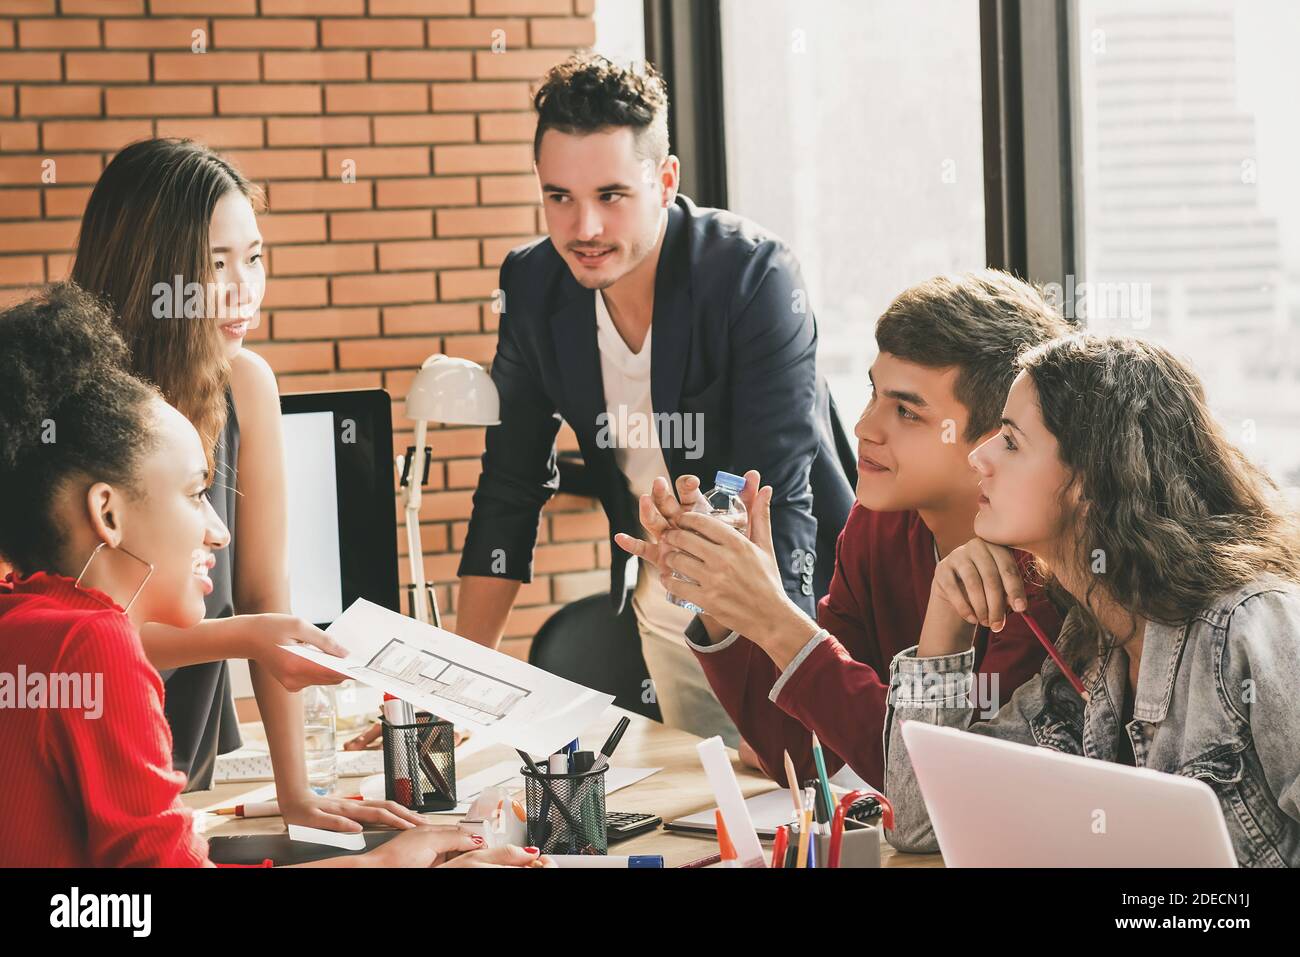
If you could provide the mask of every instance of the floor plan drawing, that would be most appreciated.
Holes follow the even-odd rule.
[[[424,693],[434,695],[459,707],[469,716],[485,724],[491,724],[509,715],[513,708],[529,696],[529,690],[461,665],[393,638],[388,641],[366,664],[369,668]]]

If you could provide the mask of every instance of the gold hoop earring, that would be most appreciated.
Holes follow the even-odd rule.
[[[115,546],[114,550],[119,551],[146,567],[148,571],[130,599],[123,609],[124,613],[128,612],[143,588],[154,572],[155,566],[120,546]],[[110,547],[107,542],[101,542],[92,552],[83,568],[74,583],[74,587],[90,593],[82,587],[81,583],[91,564],[103,548]]]

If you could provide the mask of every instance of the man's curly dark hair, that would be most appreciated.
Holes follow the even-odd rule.
[[[638,157],[660,162],[669,155],[668,116],[668,95],[666,83],[653,65],[646,63],[643,74],[624,68],[597,54],[576,54],[549,71],[533,98],[538,121],[534,142],[534,158],[538,158],[544,133],[551,129],[568,134],[587,134],[619,127],[628,127],[633,130]]]
[[[59,283],[0,313],[0,459],[0,556],[24,575],[43,570],[68,574],[57,566],[65,543],[52,514],[54,497],[67,481],[106,481],[134,494],[140,457],[154,446],[150,404],[158,392],[126,371],[127,350],[104,304],[72,283]]]

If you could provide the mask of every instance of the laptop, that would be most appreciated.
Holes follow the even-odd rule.
[[[907,720],[901,729],[947,867],[1129,867],[1133,868],[1236,867],[1236,859],[1216,794],[1204,781],[1004,741],[965,731]]]

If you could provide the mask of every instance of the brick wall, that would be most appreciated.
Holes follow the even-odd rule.
[[[124,144],[150,136],[189,136],[218,149],[267,190],[270,210],[259,221],[267,243],[268,284],[261,325],[248,341],[276,370],[282,391],[385,387],[394,397],[395,446],[402,451],[412,438],[400,404],[416,367],[434,351],[488,363],[494,353],[496,320],[489,301],[504,253],[544,231],[531,164],[530,86],[549,66],[594,41],[591,0],[0,0],[0,306],[19,300],[34,286],[66,277],[84,203],[105,162]],[[587,500],[560,496],[548,507],[540,532],[535,581],[524,587],[508,625],[505,649],[523,657],[530,636],[559,605],[607,587],[608,531],[604,515]],[[455,573],[479,470],[484,429],[431,430],[434,459],[422,509],[425,569],[454,628]],[[400,536],[402,583],[407,581],[405,539]],[[344,163],[355,163],[355,182],[343,182]],[[577,448],[567,427],[560,447]],[[207,52],[192,52],[197,35]]]

